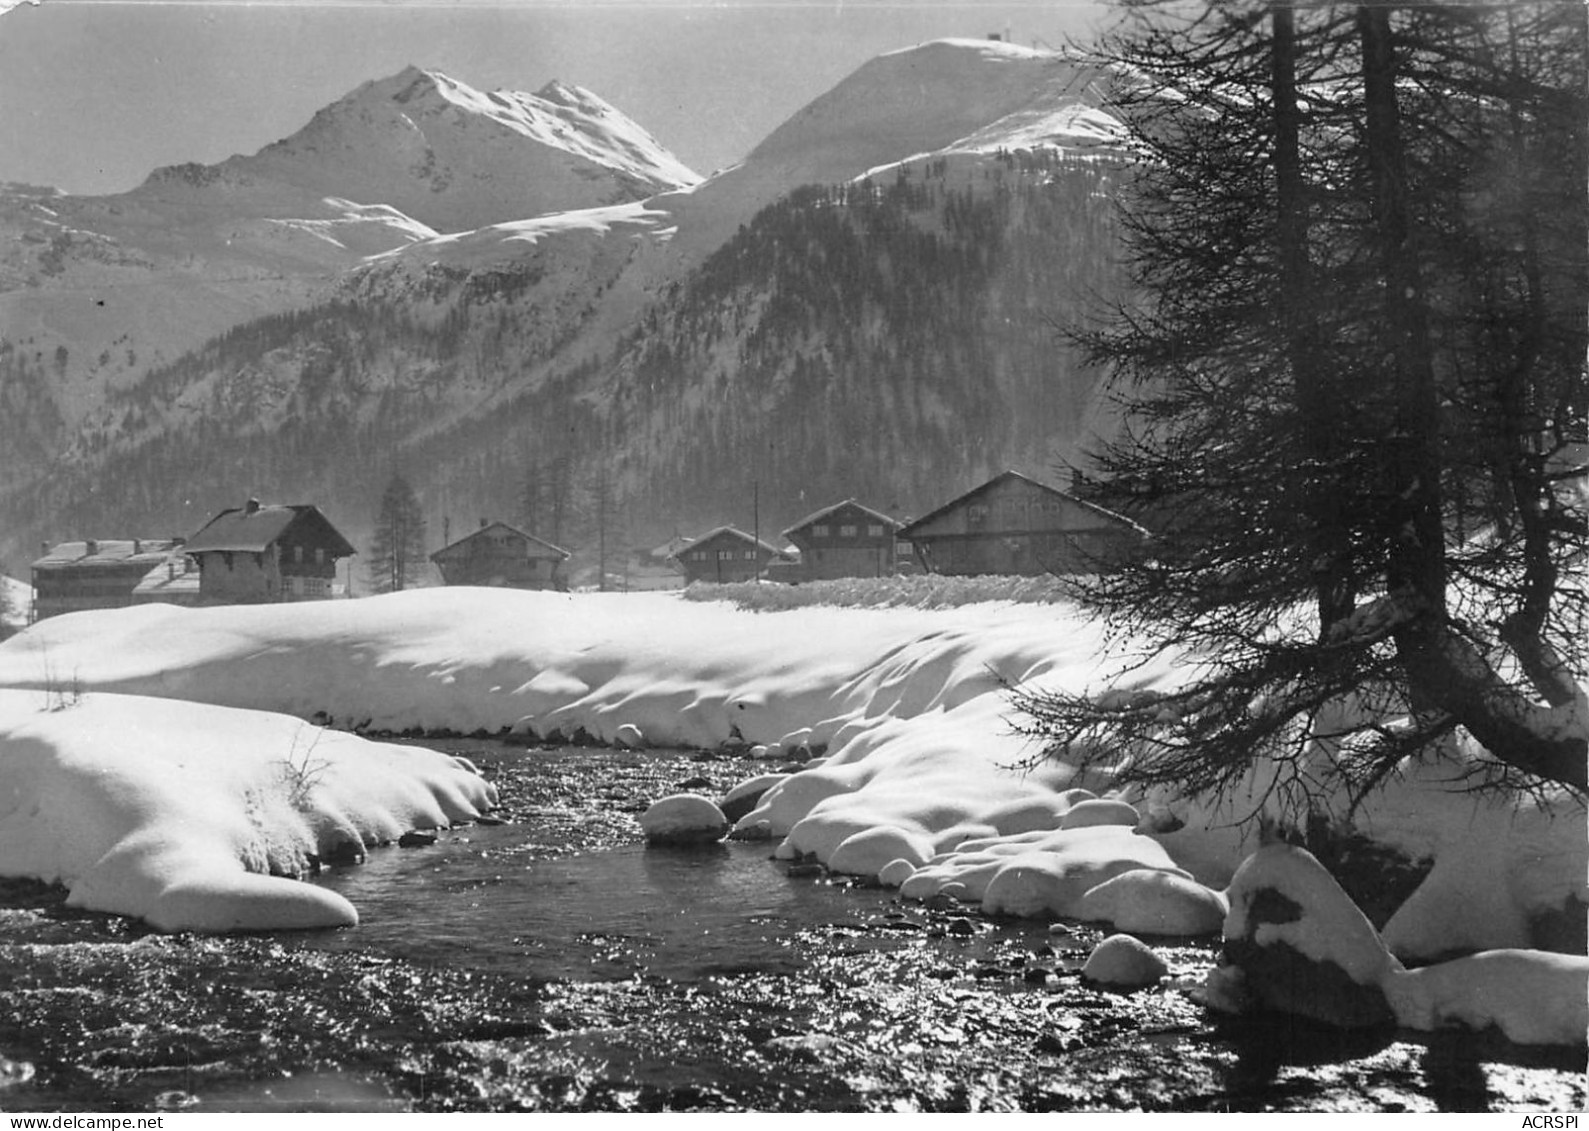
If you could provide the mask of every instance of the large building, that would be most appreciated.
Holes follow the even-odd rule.
[[[765,577],[770,563],[795,560],[793,556],[732,526],[723,526],[711,530],[678,551],[674,558],[684,570],[686,584],[696,582],[719,583],[737,582]]]
[[[431,557],[449,586],[483,586],[541,590],[567,588],[560,570],[571,555],[569,551],[505,523],[482,520],[480,528],[433,553]]]
[[[902,524],[890,517],[849,499],[817,511],[783,531],[783,535],[801,551],[798,575],[802,581],[850,577],[880,577],[896,573],[898,557],[896,534]]]
[[[1147,531],[1129,519],[1012,471],[1006,471],[899,530],[899,537],[910,542],[925,570],[941,574],[1076,575],[1109,571],[1126,556],[1139,552],[1147,541]]]
[[[74,611],[121,607],[133,604],[135,588],[150,571],[163,564],[182,544],[180,539],[90,539],[58,543],[31,564],[34,595],[32,617],[36,620]]]
[[[197,561],[200,573],[199,588],[203,604],[235,604],[326,599],[334,596],[338,561],[357,552],[314,505],[263,505],[251,498],[243,507],[226,510],[217,515],[186,543],[185,552]]]

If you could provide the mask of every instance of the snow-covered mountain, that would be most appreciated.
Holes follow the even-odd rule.
[[[1064,55],[987,41],[935,41],[875,59],[782,125],[738,165],[699,183],[638,128],[589,93],[552,84],[535,95],[481,95],[443,76],[414,70],[359,88],[286,141],[212,167],[161,170],[131,194],[90,203],[144,227],[141,244],[60,217],[73,198],[30,197],[33,220],[83,231],[104,272],[147,270],[148,246],[193,247],[195,224],[236,255],[319,256],[313,303],[302,288],[278,297],[266,320],[207,328],[211,342],[110,382],[108,399],[63,420],[54,450],[67,453],[44,486],[0,497],[0,512],[45,538],[135,510],[179,531],[240,490],[322,500],[358,535],[372,484],[405,463],[439,527],[452,513],[509,515],[536,466],[606,467],[637,531],[710,520],[749,450],[777,436],[779,483],[763,490],[764,513],[810,509],[805,493],[846,486],[820,418],[828,410],[875,423],[894,412],[889,443],[868,453],[868,482],[847,491],[913,510],[986,468],[1018,463],[1036,470],[1073,447],[1092,411],[1089,382],[1055,343],[1051,322],[1110,289],[1113,251],[1107,204],[1113,131],[1098,74]],[[255,262],[229,283],[292,290],[300,276]],[[917,466],[925,450],[942,465],[935,476]],[[49,370],[49,351],[32,344],[37,368]],[[840,291],[861,306],[848,312],[831,301]],[[88,270],[77,257],[62,256],[63,272]],[[17,293],[49,303],[42,284]],[[797,478],[820,461],[820,482]]]
[[[0,361],[7,380],[38,385],[67,430],[99,404],[104,394],[249,319],[303,306],[364,257],[450,232],[551,212],[628,202],[699,180],[634,121],[588,91],[552,82],[535,94],[477,91],[440,73],[413,68],[363,86],[318,113],[303,129],[251,156],[235,156],[215,165],[186,164],[158,169],[130,192],[102,197],[73,197],[30,186],[0,186],[0,336],[10,353]]]

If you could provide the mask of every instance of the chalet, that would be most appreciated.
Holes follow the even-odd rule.
[[[1070,575],[1107,571],[1122,558],[1138,551],[1148,537],[1144,529],[1125,517],[1009,470],[902,528],[898,535],[914,544],[916,555],[929,572],[959,575],[988,574],[1038,575],[1046,573]]]
[[[723,583],[750,580],[765,576],[769,563],[794,560],[794,556],[731,526],[723,526],[714,529],[694,540],[674,555],[684,572],[686,584],[697,582]]]
[[[31,564],[34,595],[33,620],[81,610],[123,607],[134,603],[134,590],[149,571],[159,565],[182,544],[180,539],[146,539],[112,540],[87,539],[46,546],[44,555]]]
[[[245,506],[221,511],[187,542],[184,551],[198,562],[200,597],[203,604],[239,604],[325,599],[334,596],[337,560],[356,554],[355,549],[314,505],[263,505],[251,498]]]
[[[505,523],[481,520],[481,527],[430,555],[448,586],[482,586],[537,590],[566,589],[567,585],[559,572],[571,555],[569,551]]]
[[[802,581],[849,577],[881,577],[896,573],[896,534],[902,524],[890,517],[848,499],[818,511],[783,531],[783,535],[801,551],[798,576]]]

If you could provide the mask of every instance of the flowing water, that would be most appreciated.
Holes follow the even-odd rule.
[[[362,914],[357,929],[227,938],[156,934],[121,920],[69,911],[58,891],[33,884],[0,885],[0,1110],[1371,1110],[1579,1110],[1586,1100],[1581,1052],[1532,1051],[1472,1037],[1417,1040],[1393,1033],[1346,1036],[1282,1021],[1223,1023],[1194,1004],[1186,989],[1214,959],[1214,943],[1160,943],[1174,975],[1162,988],[1126,995],[1098,992],[1077,973],[1100,932],[1081,926],[989,922],[958,910],[899,903],[891,893],[772,862],[769,844],[731,843],[700,851],[646,849],[635,818],[651,800],[684,787],[713,796],[766,767],[735,760],[697,761],[682,753],[558,749],[522,751],[491,743],[432,743],[470,756],[500,787],[504,822],[443,830],[434,846],[374,850],[364,864],[330,869],[316,881],[347,895]]]

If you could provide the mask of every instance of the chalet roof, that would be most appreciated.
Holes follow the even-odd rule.
[[[870,518],[886,525],[890,531],[897,531],[902,524],[899,520],[858,503],[854,498],[848,498],[813,513],[781,532],[787,538],[806,527],[814,524],[846,507],[852,507],[862,512]]]
[[[713,529],[703,534],[674,553],[674,558],[688,550],[701,548],[713,540],[725,536],[759,548],[779,557],[792,559],[795,555],[779,548],[764,540],[759,540],[731,525],[724,525]]]
[[[452,549],[478,538],[493,530],[505,530],[543,547],[566,560],[571,557],[571,552],[567,550],[505,522],[493,521],[452,542],[430,555],[431,560],[435,561]]]
[[[62,542],[53,546],[41,557],[32,563],[32,569],[44,571],[111,569],[123,569],[139,565],[149,568],[164,561],[169,553],[183,544],[181,539],[124,539],[120,540],[86,540]]]
[[[1020,481],[1051,495],[1064,499],[1074,505],[1091,512],[1109,522],[1148,536],[1145,529],[1127,517],[1011,470],[1007,470],[953,499],[907,525],[898,531],[900,538],[908,540],[922,527],[947,513],[968,504],[979,496],[1010,480]]]
[[[134,595],[157,595],[161,596],[199,592],[201,574],[182,553],[172,553],[147,572],[134,588]]]
[[[211,551],[264,552],[291,527],[301,522],[307,522],[318,528],[322,540],[333,557],[351,556],[357,552],[315,506],[310,504],[262,505],[252,500],[243,507],[225,510],[216,515],[188,541],[185,550],[190,553]]]

